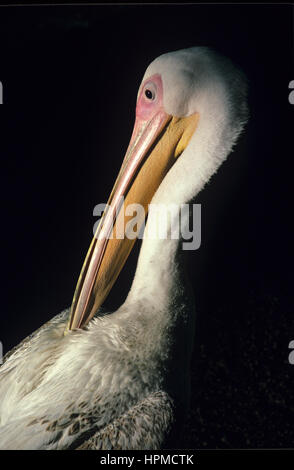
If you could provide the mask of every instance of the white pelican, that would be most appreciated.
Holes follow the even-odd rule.
[[[127,299],[117,311],[101,316],[97,311],[110,290],[132,247],[134,240],[109,238],[111,211],[107,211],[98,230],[99,238],[94,237],[78,283],[71,311],[62,312],[31,335],[7,355],[0,371],[0,448],[5,449],[158,449],[171,446],[187,409],[189,390],[189,365],[192,347],[194,309],[185,278],[182,260],[181,240],[156,238],[143,240],[135,276]],[[162,55],[153,61],[146,70],[138,93],[134,131],[117,180],[109,200],[111,207],[118,208],[118,197],[124,196],[126,204],[134,202],[143,204],[147,212],[148,204],[182,204],[191,202],[228,155],[247,120],[246,80],[230,61],[207,48],[195,47]],[[146,229],[157,223],[157,219],[150,212]]]

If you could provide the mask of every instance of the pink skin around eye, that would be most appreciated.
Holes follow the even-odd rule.
[[[155,74],[144,81],[141,87],[137,102],[136,109],[136,118],[132,136],[130,143],[131,147],[133,143],[140,130],[140,129],[144,128],[145,124],[149,122],[157,116],[160,122],[165,119],[166,115],[164,111],[163,102],[163,88],[161,76],[159,74]],[[155,99],[148,99],[145,94],[146,89],[149,89],[148,83],[150,86],[150,90],[155,94]]]
[[[136,118],[143,121],[151,119],[153,115],[163,108],[163,89],[161,75],[157,74],[145,80],[142,85],[140,93],[137,101],[136,112]],[[155,91],[155,99],[148,99],[145,94],[145,92],[148,88],[148,84],[150,84],[150,89],[152,92]]]

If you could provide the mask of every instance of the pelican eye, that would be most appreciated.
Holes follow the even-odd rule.
[[[150,100],[154,99],[154,95],[150,89],[146,89],[145,92],[145,96]]]
[[[150,82],[146,84],[144,91],[145,98],[149,101],[154,101],[156,97],[156,86],[151,82]]]

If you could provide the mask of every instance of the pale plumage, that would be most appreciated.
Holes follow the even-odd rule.
[[[70,448],[125,449],[157,449],[172,445],[175,433],[179,429],[187,409],[189,398],[189,367],[193,337],[194,308],[185,277],[179,240],[145,239],[143,243],[133,284],[125,303],[114,313],[94,317],[85,329],[78,329],[63,335],[68,319],[68,311],[63,312],[41,328],[9,354],[0,370],[0,448],[5,449],[66,449]],[[152,203],[189,203],[201,189],[228,154],[246,122],[247,115],[245,82],[241,74],[228,61],[206,48],[192,48],[158,57],[147,69],[142,83],[159,73],[162,79],[164,111],[173,116],[189,116],[197,111],[200,117],[198,126],[186,147],[163,179],[153,198]],[[157,223],[150,215],[147,226]]]

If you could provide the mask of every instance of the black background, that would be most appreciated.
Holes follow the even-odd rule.
[[[119,168],[132,131],[137,90],[147,64],[161,53],[196,45],[209,45],[229,57],[243,69],[249,80],[250,121],[235,150],[197,199],[202,205],[202,247],[190,255],[189,270],[197,305],[196,335],[192,369],[192,408],[180,446],[187,448],[229,448],[292,447],[294,438],[294,368],[288,361],[290,339],[294,339],[292,218],[293,184],[293,107],[288,102],[288,84],[293,78],[293,12],[290,6],[260,5],[196,5],[134,6],[18,7],[0,9],[0,77],[4,91],[4,105],[0,107],[1,123],[1,267],[2,279],[0,339],[6,352],[31,332],[71,303],[75,286],[92,234],[94,204],[106,201]],[[130,285],[139,248],[138,244],[106,304],[107,308],[115,308],[121,303]]]

